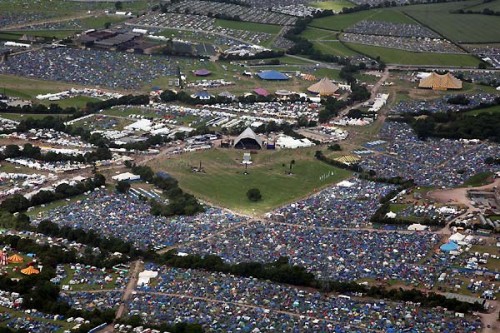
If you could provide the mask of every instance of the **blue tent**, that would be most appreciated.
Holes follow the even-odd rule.
[[[446,252],[454,251],[458,249],[460,247],[455,243],[450,241],[450,242],[447,243],[442,245],[440,248],[441,251]]]
[[[262,71],[256,75],[261,79],[264,80],[288,80],[289,78],[288,76],[283,73],[273,70],[265,70],[267,71]]]

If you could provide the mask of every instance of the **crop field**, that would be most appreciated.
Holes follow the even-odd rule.
[[[450,12],[469,7],[475,3],[482,3],[477,1],[468,1],[467,2],[432,4],[419,5],[403,7],[400,10],[421,23],[451,40],[460,43],[475,43],[500,42],[500,19],[496,16],[492,16],[476,14],[460,14]]]
[[[470,55],[429,53],[420,53],[394,49],[351,43],[346,43],[350,47],[356,51],[374,58],[378,56],[385,62],[389,64],[403,64],[426,65],[456,66],[475,67],[480,63],[480,60]]]
[[[350,14],[330,16],[313,20],[310,26],[318,28],[333,30],[338,31],[345,29],[363,20],[369,20],[390,22],[395,23],[415,23],[415,21],[405,15],[400,11],[396,9],[374,9],[376,10],[362,11]]]
[[[264,150],[252,155],[253,164],[249,165],[247,175],[244,174],[245,168],[240,162],[244,151],[230,149],[226,150],[218,149],[202,152],[188,153],[173,159],[156,160],[148,164],[155,170],[163,170],[173,175],[179,182],[181,187],[191,193],[213,204],[248,214],[261,214],[279,206],[299,199],[327,185],[341,181],[352,174],[348,171],[332,167],[315,159],[314,154],[315,148],[298,150],[268,151]],[[258,188],[262,195],[262,200],[258,202],[250,202],[245,195],[250,188]],[[198,166],[200,162],[206,173],[195,173],[191,171],[191,166]],[[295,164],[292,169],[292,175],[287,174],[291,160],[295,160]],[[324,180],[320,180],[320,176],[333,173],[332,175]]]
[[[354,4],[346,0],[337,0],[333,1],[327,1],[313,2],[308,5],[322,9],[328,10],[332,10],[335,12],[339,12],[344,8],[351,8],[355,6]]]

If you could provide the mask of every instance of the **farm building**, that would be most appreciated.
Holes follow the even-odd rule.
[[[339,88],[338,86],[334,84],[331,80],[325,77],[318,82],[312,85],[308,88],[308,91],[315,94],[319,94],[321,96],[332,96]]]
[[[255,133],[252,129],[248,127],[247,129],[246,129],[235,139],[233,147],[239,149],[262,149],[262,141]]]
[[[462,81],[456,78],[449,73],[441,75],[433,72],[425,78],[421,79],[419,84],[419,88],[423,88],[435,90],[462,89]]]
[[[262,71],[256,75],[263,80],[274,81],[278,81],[289,80],[289,77],[285,74],[278,71],[272,70],[264,70],[266,71]]]

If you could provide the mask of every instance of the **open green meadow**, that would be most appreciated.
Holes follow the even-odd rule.
[[[338,38],[338,32],[333,32],[329,30],[325,30],[311,27],[307,27],[306,30],[303,31],[300,36],[310,41],[323,40],[337,40]]]
[[[489,9],[495,11],[500,11],[500,0],[493,0],[495,1],[487,2],[482,2],[479,4],[468,7],[464,10],[470,10],[475,12],[477,11],[481,11],[485,9]]]
[[[262,32],[271,34],[275,34],[279,33],[282,28],[281,26],[268,24],[253,23],[247,22],[235,21],[220,19],[216,19],[215,25],[220,27],[229,29],[242,30],[256,32]]]
[[[58,117],[65,118],[71,115],[67,114],[29,114],[9,113],[0,113],[0,117],[13,120],[18,121],[24,120],[30,118],[36,119],[40,119],[44,118],[48,116]]]
[[[342,11],[343,8],[351,8],[355,6],[354,4],[346,0],[335,0],[333,1],[325,1],[313,2],[309,4],[311,6],[326,10],[333,10],[334,12],[338,12]]]
[[[362,11],[354,13],[338,15],[316,19],[309,25],[313,27],[338,31],[345,29],[363,20],[369,20],[390,22],[397,23],[414,23],[416,22],[396,9],[373,9],[375,10]]]
[[[41,103],[47,105],[53,104],[57,104],[61,107],[63,108],[72,107],[79,108],[83,108],[90,102],[96,102],[101,100],[95,98],[84,96],[75,96],[77,97],[73,97],[56,101],[51,101],[45,100]]]
[[[475,43],[500,42],[500,18],[497,16],[492,16],[476,14],[463,14],[453,13],[453,11],[466,8],[474,4],[483,3],[476,0],[475,1],[453,2],[449,3],[429,4],[401,7],[401,11],[410,16],[422,24],[437,32],[451,40],[460,43]]]
[[[337,40],[338,41],[316,41],[312,42],[315,49],[325,54],[333,55],[338,56],[345,57],[357,55],[358,53],[348,48],[341,42]]]
[[[500,105],[496,105],[498,106],[494,106],[482,109],[474,110],[466,112],[467,115],[473,116],[484,113],[496,113],[500,112]]]
[[[481,61],[473,56],[465,54],[444,54],[436,53],[414,52],[366,45],[353,43],[344,43],[354,50],[362,54],[375,58],[379,56],[385,62],[389,64],[402,64],[425,65],[455,66],[472,67],[477,67]]]
[[[173,175],[179,182],[182,188],[202,199],[214,204],[247,214],[262,214],[272,209],[304,197],[313,192],[327,185],[338,182],[350,176],[351,172],[341,169],[335,168],[319,161],[314,158],[314,152],[316,148],[307,149],[272,151],[260,151],[256,154],[252,154],[253,163],[248,168],[249,175],[244,175],[245,167],[240,163],[245,151],[229,149],[214,149],[207,151],[184,154],[174,159],[158,159],[148,164],[155,170],[163,170]],[[261,192],[263,199],[258,202],[250,202],[245,195],[250,188],[258,188]],[[194,173],[190,167],[197,167],[201,161],[205,173]],[[295,160],[291,175],[288,175],[290,160]],[[334,174],[322,181],[320,177],[332,172]]]

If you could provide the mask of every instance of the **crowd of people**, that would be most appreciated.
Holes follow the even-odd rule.
[[[293,224],[323,227],[336,227],[341,228],[366,227],[370,222],[370,218],[380,206],[380,199],[396,188],[395,186],[386,184],[362,180],[353,178],[349,180],[328,188],[308,198],[278,209],[273,212],[272,218],[277,221],[281,221]]]
[[[411,302],[403,303],[355,299],[347,296],[329,296],[316,292],[256,279],[238,277],[227,274],[171,268],[148,264],[145,268],[159,273],[153,286],[142,286],[129,304],[131,314],[138,314],[144,316],[148,322],[173,322],[177,321],[198,322],[212,331],[236,332],[240,331],[251,332],[271,331],[290,332],[310,331],[333,332],[372,332],[378,330],[388,332],[402,332],[406,330],[423,330],[465,332],[472,332],[480,328],[480,321],[458,318],[442,309],[425,309]]]
[[[220,234],[215,238],[201,242],[194,242],[185,246],[180,244],[179,251],[187,253],[212,254],[220,256],[227,262],[233,263],[254,261],[261,262],[270,262],[284,256],[289,258],[291,263],[305,267],[317,277],[343,281],[353,281],[365,279],[396,280],[412,283],[433,279],[434,268],[415,264],[422,258],[439,242],[439,237],[429,233],[408,233],[358,230],[330,230],[322,228],[270,222],[266,223],[258,222],[244,225]]]
[[[105,190],[97,189],[82,200],[47,212],[38,217],[34,222],[35,224],[47,218],[55,223],[85,230],[93,230],[105,236],[119,238],[124,241],[133,243],[136,247],[144,249],[149,248],[160,249],[165,247],[206,237],[222,229],[245,220],[244,218],[228,213],[216,208],[207,207],[206,212],[195,216],[180,216],[168,218],[151,215],[148,203],[129,194],[109,193]]]
[[[392,48],[415,52],[449,53],[465,53],[451,42],[443,39],[434,39],[427,37],[405,37],[393,36],[373,35],[349,33],[344,33],[341,37],[342,41],[347,42],[376,46],[381,47]]]
[[[425,141],[419,140],[409,125],[396,122],[385,122],[380,134],[380,138],[388,141],[385,153],[381,154],[374,154],[364,158],[360,165],[366,170],[374,170],[378,176],[387,177],[401,177],[405,179],[411,177],[419,185],[427,186],[448,187],[459,185],[472,176],[480,172],[495,170],[495,166],[486,164],[485,161],[487,157],[500,155],[500,145],[492,143],[484,143],[470,144],[459,140],[437,139],[429,139]]]
[[[429,38],[441,38],[438,34],[427,28],[418,24],[396,23],[381,21],[362,20],[346,29],[346,32],[367,35],[393,36],[396,37]]]
[[[168,57],[138,55],[118,52],[110,52],[95,50],[87,50],[68,48],[56,48],[54,49],[42,49],[31,52],[27,52],[11,57],[6,61],[0,64],[0,73],[31,77],[47,80],[68,82],[72,83],[117,89],[132,89],[139,88],[146,84],[150,84],[153,80],[161,76],[175,75],[176,69],[175,61]]]

